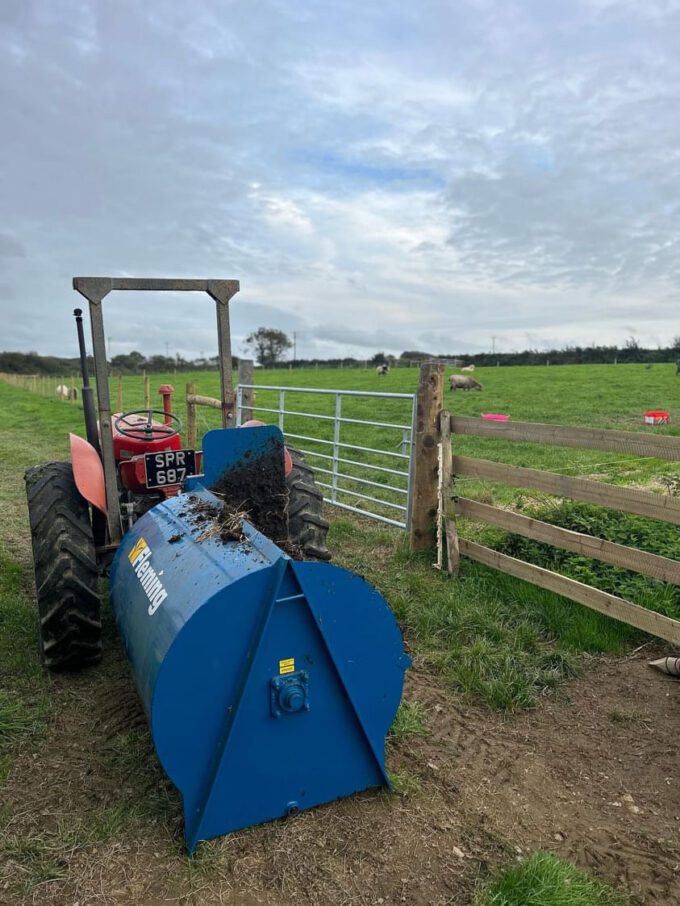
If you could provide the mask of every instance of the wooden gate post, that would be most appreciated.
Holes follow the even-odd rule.
[[[238,385],[246,384],[251,386],[254,382],[254,360],[240,359],[238,369]],[[253,414],[252,407],[254,403],[254,391],[250,389],[243,389],[241,393],[241,424],[253,418]]]
[[[443,387],[444,365],[429,362],[421,365],[416,404],[416,423],[411,466],[411,519],[408,527],[410,548],[413,552],[432,548],[436,539],[436,522],[438,502],[437,484],[438,466],[439,416],[443,402]]]

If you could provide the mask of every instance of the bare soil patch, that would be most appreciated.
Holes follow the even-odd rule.
[[[680,846],[677,841],[680,795],[677,780],[678,682],[649,670],[645,662],[655,651],[650,647],[629,659],[592,658],[585,675],[535,711],[509,720],[463,704],[441,685],[441,680],[417,668],[408,673],[406,697],[424,705],[430,732],[427,737],[408,737],[390,744],[388,762],[401,794],[369,793],[204,844],[193,861],[183,854],[180,803],[155,761],[141,708],[118,651],[110,655],[110,670],[54,679],[54,712],[47,737],[38,746],[27,741],[4,791],[9,818],[6,834],[16,845],[1,852],[0,895],[1,904],[153,904],[170,902],[212,904],[414,904],[418,906],[469,903],[476,879],[537,848],[549,849],[633,895],[638,902],[670,906],[680,901]]]

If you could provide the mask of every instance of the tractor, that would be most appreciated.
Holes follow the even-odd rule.
[[[400,703],[408,657],[394,616],[382,596],[360,576],[329,563],[321,495],[300,452],[285,448],[280,428],[262,423],[235,427],[228,305],[239,286],[237,281],[75,278],[73,285],[89,302],[98,408],[97,420],[88,374],[81,310],[76,315],[83,382],[82,398],[87,440],[71,434],[71,462],[50,462],[27,471],[26,480],[39,612],[39,645],[43,661],[49,669],[81,668],[101,659],[100,575],[108,576],[108,595],[160,763],[182,796],[186,847],[191,854],[200,841],[294,813],[373,787],[391,785],[385,765],[385,740]],[[172,387],[160,387],[164,408],[111,413],[101,302],[111,290],[204,291],[216,301],[223,428],[205,433],[200,451],[182,447],[180,418],[172,412]]]
[[[102,306],[103,299],[113,290],[204,291],[216,302],[223,428],[233,428],[235,419],[228,303],[239,290],[239,281],[75,277],[72,285],[89,303],[98,410],[98,421],[89,377],[81,308],[75,311],[82,380],[82,398],[86,439],[70,434],[71,462],[49,462],[29,469],[25,475],[32,542],[39,617],[39,650],[44,665],[51,670],[78,669],[99,661],[102,655],[99,578],[107,573],[122,536],[149,509],[181,493],[186,481],[201,472],[202,452],[183,448],[181,437],[182,424],[179,416],[171,411],[172,386],[160,386],[164,408],[111,413]],[[331,559],[325,542],[329,525],[322,515],[322,496],[300,451],[288,448],[283,451],[286,494],[279,502],[289,541],[309,559],[324,561]],[[251,492],[246,487],[233,503],[238,508]]]

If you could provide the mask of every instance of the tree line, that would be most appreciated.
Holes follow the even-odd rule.
[[[680,356],[680,336],[675,337],[667,347],[645,348],[632,336],[623,346],[612,345],[566,346],[560,349],[540,350],[530,349],[519,352],[494,353],[488,352],[468,354],[458,353],[435,353],[418,350],[406,350],[397,357],[380,351],[368,358],[342,357],[325,359],[315,358],[297,358],[293,361],[282,359],[293,344],[284,332],[272,329],[260,328],[247,338],[246,344],[260,365],[265,367],[298,368],[347,368],[373,366],[387,364],[393,367],[408,367],[433,359],[442,360],[452,365],[500,366],[529,365],[617,364],[638,363],[649,364],[675,362]],[[137,351],[114,356],[108,361],[112,373],[136,374],[160,372],[216,370],[219,365],[217,356],[186,359],[178,354],[174,356],[154,355],[147,357]],[[79,359],[40,355],[36,352],[0,352],[0,372],[23,374],[64,375],[78,373],[80,369]],[[88,356],[88,368],[93,374],[93,358]],[[234,365],[238,366],[238,357],[233,357]]]

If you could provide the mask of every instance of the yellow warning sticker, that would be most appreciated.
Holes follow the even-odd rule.
[[[295,668],[295,663],[294,658],[279,660],[279,674],[288,674],[294,672]]]
[[[129,553],[128,556],[129,561],[132,563],[138,555],[147,545],[145,540],[142,536],[137,542]]]

